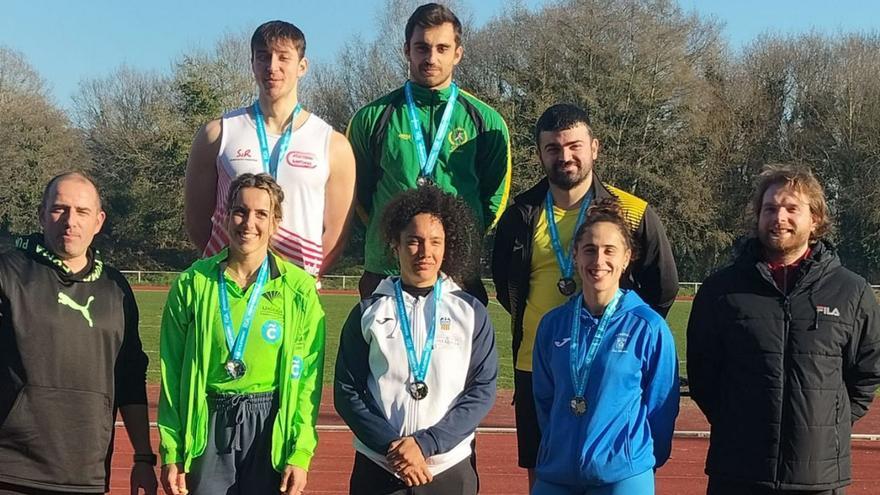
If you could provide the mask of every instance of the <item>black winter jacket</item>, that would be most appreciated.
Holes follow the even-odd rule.
[[[852,423],[865,414],[880,380],[880,309],[870,285],[861,277],[843,267],[833,248],[824,242],[815,244],[809,257],[800,264],[797,280],[786,296],[776,285],[765,262],[760,261],[760,244],[752,238],[734,264],[715,273],[704,282],[694,301],[688,328],[687,366],[691,394],[711,424],[711,439],[705,472],[713,478],[791,490],[829,490],[851,483],[850,435]]]
[[[512,315],[513,357],[515,363],[523,336],[523,318],[530,285],[533,232],[540,215],[544,213],[544,202],[550,184],[545,178],[530,189],[516,196],[513,203],[500,218],[495,235],[492,263],[492,274],[498,301]],[[631,228],[638,255],[621,282],[623,288],[635,289],[642,299],[663,317],[667,314],[675,299],[678,289],[678,277],[673,254],[662,223],[653,209],[643,200],[624,191],[604,185],[594,172],[592,182],[594,202],[613,196],[620,200],[624,215]]]
[[[46,490],[66,492],[101,493],[106,491],[116,406],[146,403],[146,358],[139,339],[137,306],[128,283],[118,271],[104,265],[92,255],[84,274],[71,274],[60,260],[42,246],[42,235],[17,240],[18,249],[0,256],[0,482]]]

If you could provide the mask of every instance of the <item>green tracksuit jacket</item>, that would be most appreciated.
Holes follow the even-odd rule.
[[[208,365],[222,367],[222,363],[208,363],[212,332],[223,332],[220,318],[217,277],[220,263],[227,258],[225,249],[215,256],[197,261],[177,278],[168,295],[161,326],[160,349],[162,384],[158,415],[162,464],[184,463],[184,471],[189,471],[192,460],[204,452],[208,434],[208,407],[206,395],[206,380]],[[272,445],[272,461],[276,470],[282,471],[287,463],[307,470],[317,445],[316,423],[322,391],[325,327],[324,314],[317,296],[314,279],[301,269],[272,255],[276,274],[267,281],[263,294],[280,294],[283,300],[283,327],[279,366],[279,408],[274,425]],[[242,315],[232,310],[233,321],[240,322]]]
[[[357,161],[357,200],[360,214],[366,225],[365,270],[386,275],[397,274],[396,263],[390,257],[381,232],[380,217],[385,206],[393,196],[402,191],[415,188],[420,171],[418,152],[411,134],[405,95],[402,87],[359,109],[346,130]],[[508,128],[499,113],[469,93],[460,91],[434,173],[433,179],[441,189],[459,196],[470,205],[480,226],[485,229],[491,228],[507,205],[510,185],[511,157]],[[451,89],[432,90],[413,84],[413,94],[429,154]]]

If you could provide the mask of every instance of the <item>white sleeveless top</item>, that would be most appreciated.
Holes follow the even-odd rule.
[[[271,243],[277,252],[314,276],[319,272],[323,259],[322,237],[326,181],[329,177],[329,150],[332,127],[314,114],[310,114],[304,123],[292,133],[286,154],[278,163],[277,180],[284,193],[282,222]],[[242,173],[263,173],[261,153],[254,120],[249,112],[250,106],[229,112],[222,117],[222,131],[220,148],[216,163],[218,175],[215,210],[212,216],[212,233],[203,255],[208,256],[214,255],[228,244],[228,237],[225,230],[227,193],[231,182]],[[273,161],[277,159],[279,151],[277,144],[280,135],[267,133],[267,139]]]

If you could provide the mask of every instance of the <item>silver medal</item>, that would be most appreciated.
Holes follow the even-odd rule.
[[[246,368],[245,364],[242,360],[234,359],[230,359],[225,363],[224,367],[227,373],[231,379],[236,380],[242,378],[246,372]]]
[[[428,392],[428,388],[425,382],[421,381],[416,381],[409,384],[407,388],[409,394],[416,400],[422,400],[427,396]]]
[[[587,410],[587,404],[585,398],[580,396],[574,396],[570,401],[570,409],[572,413],[576,416],[582,416]]]

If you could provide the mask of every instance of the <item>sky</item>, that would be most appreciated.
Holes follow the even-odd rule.
[[[106,76],[122,64],[140,70],[169,71],[174,60],[192,50],[209,49],[226,32],[251,32],[258,24],[271,19],[290,20],[305,32],[308,44],[307,55],[314,63],[330,62],[345,40],[355,33],[368,35],[384,0],[279,0],[268,2],[213,0],[152,0],[139,2],[120,0],[0,0],[0,44],[21,52],[46,81],[56,103],[68,109],[81,81]],[[818,0],[679,0],[683,9],[715,18],[725,24],[724,32],[734,49],[738,49],[759,34],[766,32],[793,33],[814,30],[829,32],[877,29],[880,24],[880,0],[838,0],[832,3]],[[459,0],[470,11],[476,24],[481,25],[502,11],[510,3],[503,0]],[[525,0],[524,4],[532,10],[548,0]]]

